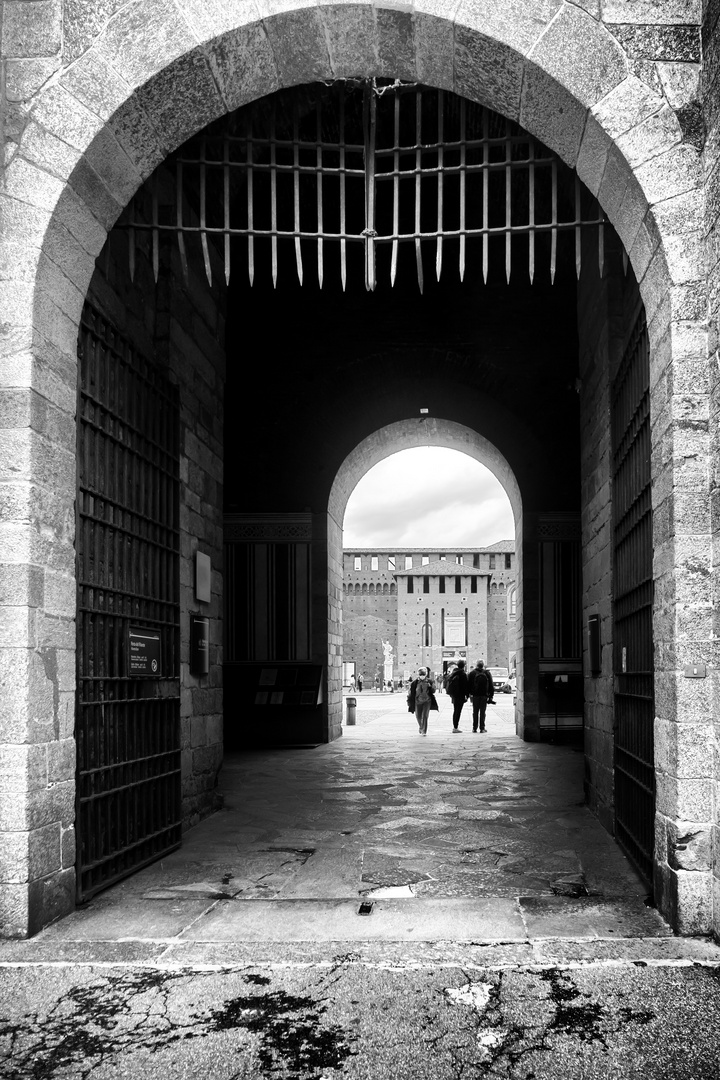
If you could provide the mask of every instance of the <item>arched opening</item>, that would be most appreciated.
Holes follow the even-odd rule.
[[[375,583],[375,595],[383,600],[360,605],[345,597],[342,612],[343,690],[352,694],[351,675],[360,671],[397,691],[421,665],[441,676],[455,657],[507,668],[516,651],[515,628],[503,607],[488,605],[488,584],[496,574],[489,565],[499,563],[499,572],[516,579],[515,524],[507,492],[478,458],[442,445],[444,424],[435,424],[436,445],[403,447],[403,440],[414,426],[412,421],[396,430],[396,451],[378,431],[358,450],[367,458],[372,442],[384,444],[386,457],[367,470],[349,497],[343,521],[343,577],[352,575],[358,558]],[[393,602],[388,602],[391,582],[400,586]],[[459,575],[463,585],[460,594],[454,590]],[[414,585],[413,600],[408,600],[408,585]],[[418,630],[417,611],[425,611]],[[468,431],[465,444],[473,442]]]
[[[670,205],[666,216],[657,204],[674,202],[698,185],[697,170],[673,115],[668,121],[666,139],[659,151],[653,126],[642,128],[648,89],[628,73],[626,54],[601,22],[578,10],[565,11],[549,26],[538,8],[538,23],[547,31],[538,47],[508,48],[502,27],[462,25],[439,40],[435,31],[445,23],[418,15],[409,32],[410,56],[384,52],[384,18],[365,20],[361,33],[343,26],[343,15],[330,27],[324,21],[336,10],[298,12],[250,25],[215,26],[210,15],[195,39],[183,30],[166,43],[160,61],[143,47],[147,27],[137,4],[129,26],[127,12],[119,13],[108,32],[122,57],[131,56],[132,83],[142,88],[136,93],[116,84],[111,99],[93,92],[98,80],[92,77],[93,51],[63,72],[39,96],[38,123],[44,115],[49,129],[56,128],[63,146],[51,173],[36,168],[32,137],[35,121],[28,128],[26,143],[8,171],[8,196],[17,202],[2,243],[29,249],[27,276],[32,283],[12,305],[14,323],[7,328],[20,349],[35,389],[67,418],[74,412],[76,334],[95,259],[118,213],[161,158],[210,121],[238,105],[281,87],[359,72],[376,77],[379,55],[393,77],[396,72],[488,104],[520,122],[561,156],[600,199],[625,248],[615,250],[615,263],[592,308],[587,291],[582,305],[580,410],[583,417],[583,447],[576,457],[592,472],[591,460],[604,435],[593,423],[597,403],[610,395],[596,373],[612,369],[600,360],[623,352],[617,340],[597,344],[592,321],[603,330],[619,317],[629,317],[633,299],[615,288],[623,279],[617,263],[627,252],[644,302],[658,388],[678,349],[685,357],[694,344],[670,328],[684,318],[697,322],[679,294],[700,260],[688,254],[694,242]],[[324,580],[327,548],[334,543],[332,517],[326,525],[314,505],[289,495],[283,477],[273,470],[271,480],[287,497],[280,521],[259,504],[253,511],[257,520],[235,524],[238,530],[289,549],[268,566],[268,584],[285,575],[296,581],[313,572]],[[45,574],[59,577],[47,591],[48,625],[59,619],[65,629],[73,623],[73,603],[49,599],[67,593],[73,578],[72,517],[75,484],[72,467],[60,479],[50,468],[73,457],[72,423],[53,428],[56,452],[39,456],[28,451],[25,462],[44,460],[32,478],[58,501],[51,531],[55,540],[54,560],[49,560],[44,549],[32,557]],[[48,629],[40,647],[53,653],[49,661],[32,668],[37,692],[54,716],[52,741],[72,738],[61,715],[74,691],[73,678],[58,675],[50,692],[44,682],[49,672],[73,671],[72,647],[58,651],[57,640]],[[664,636],[655,658],[671,703],[660,720],[669,739],[673,736],[677,714],[688,696],[686,684],[678,682],[675,661],[656,657],[675,657],[673,619],[655,609]],[[184,796],[187,821],[206,811],[205,794],[211,789],[214,759],[205,734],[203,746],[188,741],[182,752],[193,764]],[[532,523],[533,543],[560,544],[577,541],[570,509],[546,503],[524,513],[525,524]],[[328,638],[327,625],[336,598],[331,593],[328,613],[318,595],[311,616],[306,610],[290,627],[302,649],[324,667],[328,660],[306,643]],[[184,455],[187,463],[197,469],[196,504],[185,507],[217,530],[218,522],[207,519],[207,508],[218,503],[204,479],[214,471],[208,460],[216,434]],[[38,871],[39,878],[58,880],[52,907],[40,907],[23,925],[36,927],[67,906],[72,870],[45,862]],[[202,349],[187,352],[186,386],[198,379],[196,420],[208,431],[202,397],[219,393],[207,381],[215,377]],[[670,754],[656,763],[665,796],[659,822],[665,836],[673,820],[683,818]],[[593,761],[590,799],[608,822],[612,803],[612,780],[607,781],[607,755],[603,749]],[[497,393],[488,393],[489,401],[472,400],[492,429],[493,441],[500,447],[513,412]],[[606,535],[609,517],[596,514],[602,483],[595,487],[596,476],[583,493],[585,536],[591,540]],[[667,911],[681,908],[685,882],[663,856],[658,856],[658,879]],[[405,418],[375,414],[363,426],[349,424],[345,438],[334,444],[340,461],[371,431]],[[181,688],[186,700],[195,702],[206,731],[217,727],[218,713],[212,694],[201,695],[188,677]],[[657,424],[653,438],[683,454],[683,434],[664,419],[673,413],[655,396]],[[289,61],[277,29],[289,19],[307,32],[308,50]],[[678,560],[674,535],[658,530],[655,535],[656,581]],[[194,550],[181,551],[185,618],[193,604]],[[639,164],[631,168],[613,124],[619,115],[633,115],[627,131],[637,128],[630,153]],[[602,543],[589,555],[588,581],[601,601],[610,594],[604,582],[597,591],[596,569],[603,579]],[[613,677],[607,649],[610,614],[604,607],[598,614],[604,622],[603,679]],[[449,359],[453,372],[463,372],[462,357],[441,350],[425,359],[428,366]],[[196,45],[199,38],[212,57],[223,57],[217,68],[222,91],[208,78],[207,57]],[[527,477],[543,458],[542,448],[530,439],[525,447]],[[167,107],[181,87],[196,107],[171,114]],[[663,590],[673,606],[696,601],[680,587]],[[127,323],[142,345],[148,334],[142,318],[131,314]],[[77,123],[54,120],[57,97],[66,104]],[[405,381],[410,415],[422,407],[412,382]],[[672,493],[672,476],[654,488],[661,505]],[[324,464],[320,454],[326,492],[339,461]],[[332,435],[318,427],[316,443],[324,452],[332,442]],[[606,695],[598,691],[592,702],[595,717],[606,707]],[[528,633],[525,647],[554,649],[557,643],[532,642]],[[594,731],[594,747],[601,745],[607,717]],[[555,554],[549,550],[542,570],[552,576]],[[467,424],[471,410],[465,401],[456,422]],[[658,184],[664,165],[678,181]],[[170,347],[179,354],[187,340],[181,333]],[[504,72],[501,85],[486,78],[489,70]],[[104,299],[117,316],[116,297],[106,291]],[[449,388],[438,386],[437,400],[444,406]],[[245,62],[261,55],[268,60],[266,68]],[[222,278],[222,256],[217,260],[214,289]],[[24,198],[24,184],[33,189],[33,176],[38,181],[32,198]],[[377,368],[383,371],[388,355],[378,350]],[[30,530],[40,543],[49,526]],[[194,517],[192,528],[184,521],[180,527],[198,538]],[[183,331],[183,316],[165,312]],[[371,60],[365,50],[368,39],[377,45]],[[217,535],[209,545],[209,533],[200,532],[205,546],[217,545]],[[202,263],[191,268],[197,280],[203,275]],[[46,439],[34,420],[33,436]],[[697,533],[687,508],[689,534]],[[685,927],[700,925],[689,913]],[[61,781],[73,783],[68,766]],[[622,652],[614,661],[624,673]],[[230,54],[224,51],[230,37],[234,43]],[[214,604],[220,602],[216,575]],[[675,506],[673,520],[678,525],[680,510]],[[511,461],[517,476],[523,469]],[[243,569],[229,566],[230,574]]]

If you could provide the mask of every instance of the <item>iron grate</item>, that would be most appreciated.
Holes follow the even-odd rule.
[[[512,121],[452,93],[412,83],[374,79],[315,84],[277,93],[229,114],[186,143],[135,197],[122,223],[129,233],[130,272],[133,276],[138,233],[149,233],[154,276],[158,276],[160,235],[175,235],[183,268],[187,275],[187,243],[198,241],[208,280],[212,281],[211,245],[215,245],[229,282],[234,237],[243,241],[249,280],[252,285],[264,251],[269,251],[268,269],[276,286],[284,253],[302,285],[308,267],[313,266],[321,288],[329,266],[337,267],[345,289],[351,249],[361,248],[365,288],[373,291],[382,272],[394,286],[404,250],[408,248],[421,292],[428,272],[439,278],[450,260],[464,279],[470,244],[487,280],[492,244],[503,260],[506,278],[522,270],[532,282],[538,265],[547,267],[554,282],[560,244],[567,240],[578,277],[582,267],[583,231],[595,230],[601,273],[604,261],[604,215],[596,200],[559,158]]]
[[[613,623],[615,690],[615,806],[616,838],[649,884],[653,875],[655,795],[654,750],[654,666],[652,620],[653,588],[653,556],[650,451],[649,382],[649,341],[643,314],[638,318],[612,388],[613,510],[614,549],[613,558]]]
[[[181,832],[179,676],[179,412],[177,392],[163,371],[149,363],[91,305],[85,305],[79,338],[77,535],[76,550],[78,592],[77,641],[77,896],[81,901],[179,845]],[[141,678],[129,671],[129,628],[159,634],[161,663],[156,678]]]

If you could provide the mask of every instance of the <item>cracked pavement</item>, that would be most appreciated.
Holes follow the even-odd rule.
[[[419,738],[399,696],[369,694],[358,706],[363,721],[336,743],[311,750],[260,752],[228,758],[220,779],[226,807],[186,835],[182,849],[115,886],[28,942],[0,942],[0,1077],[16,1080],[137,1077],[290,1078],[504,1078],[520,1080],[635,1077],[720,1080],[720,947],[704,939],[677,939],[646,900],[646,889],[616,845],[582,804],[582,756],[570,747],[526,744],[515,739],[509,700],[488,711],[488,736],[451,736],[448,699],[432,717],[429,738]],[[372,905],[370,916],[359,915],[362,900]]]

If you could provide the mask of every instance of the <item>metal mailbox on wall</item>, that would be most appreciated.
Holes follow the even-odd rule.
[[[190,631],[190,671],[193,676],[203,676],[209,673],[209,617],[192,614],[190,618],[191,622]]]

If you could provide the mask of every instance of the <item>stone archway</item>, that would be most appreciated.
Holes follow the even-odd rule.
[[[518,589],[522,596],[522,555],[523,519],[522,494],[512,468],[502,453],[481,434],[462,424],[449,420],[430,416],[399,421],[374,432],[365,438],[343,461],[334,479],[329,497],[327,531],[328,590],[331,600],[328,623],[328,668],[329,738],[341,735],[342,683],[340,662],[342,658],[337,651],[338,642],[342,643],[343,547],[343,523],[348,500],[359,481],[374,465],[397,452],[419,446],[443,447],[459,451],[486,466],[501,483],[509,499],[514,518]],[[522,627],[522,604],[516,626]]]
[[[357,76],[389,75],[450,89],[517,120],[560,155],[598,198],[621,239],[636,274],[648,318],[652,356],[656,600],[659,832],[663,844],[674,821],[709,822],[710,781],[700,744],[709,752],[709,706],[679,676],[682,664],[711,648],[704,626],[712,606],[711,591],[697,589],[712,567],[710,528],[697,507],[708,499],[710,388],[706,380],[707,343],[702,278],[702,179],[698,149],[686,141],[678,117],[656,90],[631,71],[626,52],[604,22],[572,4],[533,2],[507,11],[497,4],[354,5],[286,6],[270,14],[184,0],[175,4],[138,0],[84,28],[66,22],[66,63],[28,87],[17,143],[6,168],[2,205],[2,338],[4,383],[13,401],[4,435],[12,493],[2,529],[6,561],[19,569],[9,605],[17,631],[4,651],[3,677],[8,688],[5,756],[10,787],[26,806],[62,787],[72,805],[74,657],[74,554],[73,547],[75,360],[80,313],[94,265],[108,231],[135,190],[170,151],[212,119],[250,100],[299,82]],[[23,873],[2,886],[8,932],[23,934],[67,909],[72,868],[62,859],[73,825],[66,814],[51,810],[41,837],[29,812],[11,819],[8,848],[22,850]],[[682,930],[708,930],[712,920],[712,871],[706,862],[664,866],[664,908]]]

